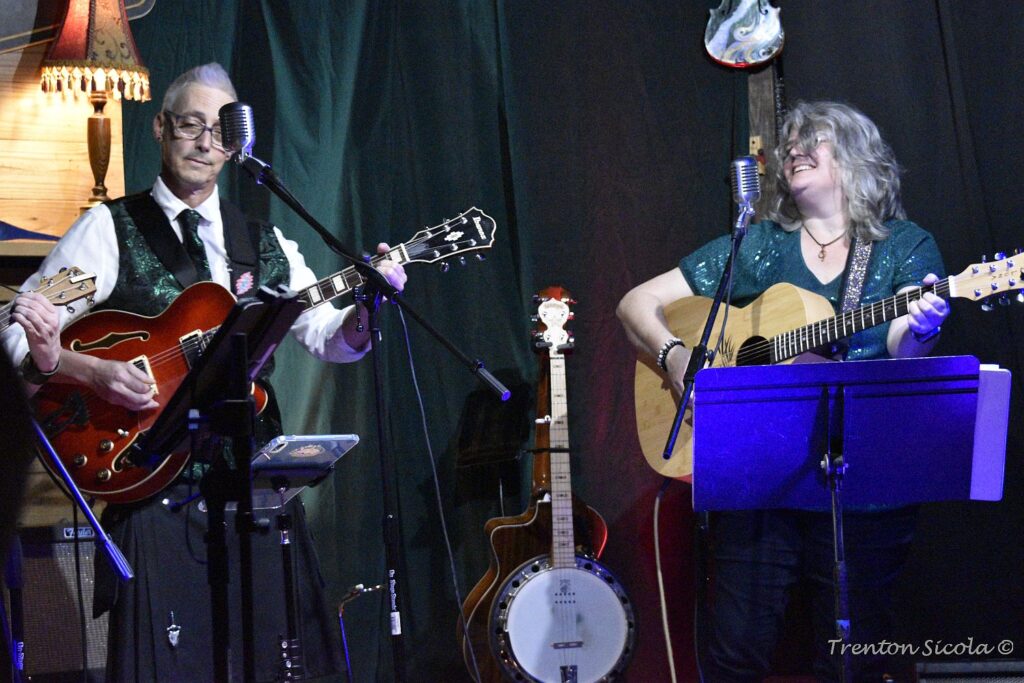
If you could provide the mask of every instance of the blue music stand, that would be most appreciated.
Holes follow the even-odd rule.
[[[790,508],[832,511],[834,536],[834,604],[836,636],[847,645],[850,630],[842,520],[844,506],[899,506],[932,501],[1001,498],[1009,400],[1009,372],[983,369],[974,356],[708,369],[696,373],[693,415],[693,506],[695,511]],[[849,654],[841,655],[842,681],[850,680]]]
[[[1001,497],[1008,401],[1008,372],[990,378],[973,356],[944,357],[705,369],[696,375],[693,440],[694,457],[693,504],[695,511],[789,508],[829,510],[830,498],[819,462],[828,450],[841,453],[848,468],[842,491],[844,504],[855,506],[902,505],[945,500],[997,500]],[[984,421],[984,429],[975,430],[978,419]]]

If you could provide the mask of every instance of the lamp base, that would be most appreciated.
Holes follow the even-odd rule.
[[[107,98],[106,93],[93,91],[90,95],[90,101],[94,108],[94,112],[88,120],[87,135],[89,159],[94,178],[95,184],[92,190],[92,195],[81,209],[83,213],[101,203],[108,201],[107,189],[104,183],[110,160],[111,136],[111,120],[103,113]]]

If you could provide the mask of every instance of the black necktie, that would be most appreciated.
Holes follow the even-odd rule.
[[[202,216],[194,209],[186,209],[179,214],[178,219],[183,231],[183,239],[185,248],[197,271],[197,280],[202,281],[208,281],[212,278],[204,245],[198,234],[198,227]]]

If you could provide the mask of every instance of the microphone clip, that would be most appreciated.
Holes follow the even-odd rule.
[[[756,212],[751,203],[740,203],[736,220],[733,226],[733,233],[739,235],[745,235],[749,224]]]

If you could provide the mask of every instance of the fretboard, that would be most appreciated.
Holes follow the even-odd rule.
[[[565,357],[561,355],[552,355],[549,360],[550,378],[550,425],[549,438],[550,446],[552,537],[552,563],[554,568],[575,567],[575,549],[569,444],[569,437],[565,372]]]
[[[301,291],[298,297],[306,309],[311,308],[335,299],[348,293],[365,282],[365,278],[360,275],[354,265],[320,280],[315,284]],[[370,261],[371,265],[375,266],[384,259],[390,259],[398,263],[406,263],[409,259],[404,245],[399,245],[386,254],[374,256]]]
[[[932,292],[943,298],[950,298],[950,279],[946,278],[933,284],[905,291],[883,300],[841,314],[837,316],[806,325],[771,338],[770,363],[776,363],[835,342],[859,332],[892,320],[908,313],[910,303],[919,299],[927,292]],[[738,364],[744,364],[742,350],[738,358]]]

